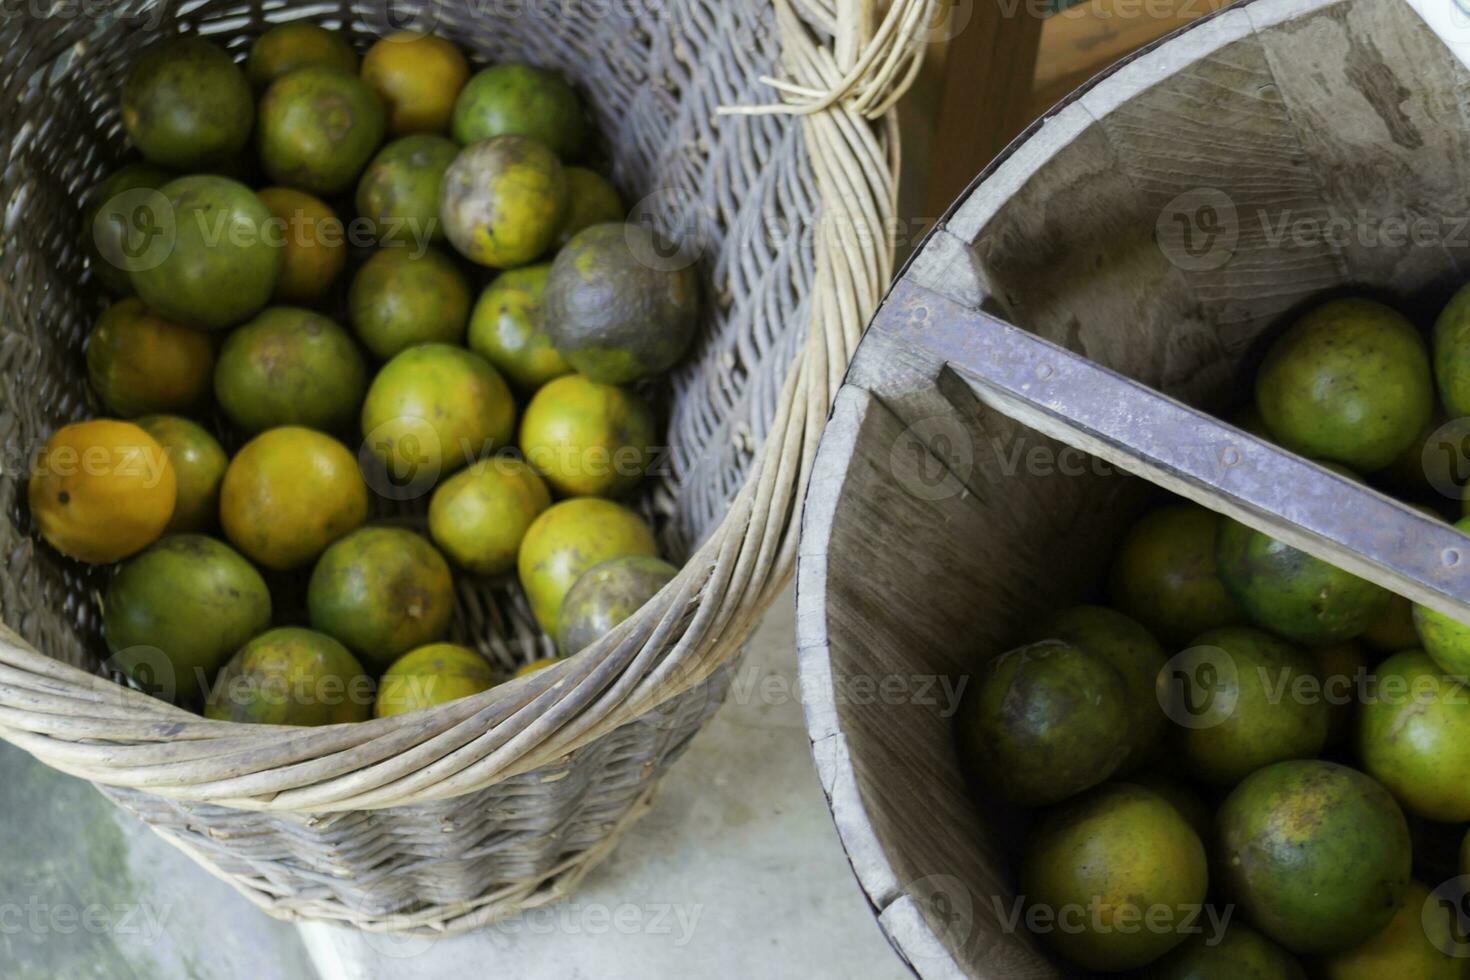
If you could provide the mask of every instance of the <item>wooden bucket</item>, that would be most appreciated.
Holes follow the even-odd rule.
[[[798,643],[810,738],[838,829],[860,882],[895,948],[924,977],[1028,978],[1066,974],[1016,919],[1014,877],[1022,814],[967,787],[954,750],[952,719],[962,684],[986,657],[1016,646],[1036,617],[1092,595],[1120,534],[1162,485],[1415,599],[1470,621],[1470,552],[1459,532],[1206,415],[1244,403],[1261,348],[1295,311],[1340,292],[1378,295],[1425,323],[1470,276],[1470,134],[1461,97],[1470,75],[1403,0],[1247,0],[1187,28],[1094,81],[1035,125],[977,179],[921,247],[875,317],[835,403],[807,497],[798,573]]]

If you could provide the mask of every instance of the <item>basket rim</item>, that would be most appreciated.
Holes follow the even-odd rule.
[[[891,274],[898,160],[892,102],[912,78],[910,67],[923,57],[922,21],[910,15],[933,0],[898,0],[877,17],[878,0],[839,4],[817,26],[799,16],[789,0],[772,0],[784,71],[799,94],[787,94],[778,80],[764,79],[786,98],[784,105],[734,109],[798,113],[821,199],[814,228],[815,283],[805,344],[789,366],[764,444],[722,520],[662,591],[610,634],[556,665],[472,696],[416,712],[352,724],[307,728],[213,721],[44,655],[0,622],[0,736],[61,771],[110,786],[139,789],[170,798],[254,810],[325,812],[390,807],[459,796],[558,760],[701,683],[734,654],[788,581],[794,568],[799,506],[833,391]],[[0,302],[12,305],[8,283],[0,282]]]

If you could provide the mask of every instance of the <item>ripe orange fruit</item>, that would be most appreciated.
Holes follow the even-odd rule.
[[[395,135],[418,132],[442,133],[447,131],[456,100],[468,77],[469,69],[465,57],[454,44],[442,38],[401,31],[380,40],[364,55],[361,72],[362,80],[381,96],[389,110],[388,130]]]
[[[149,413],[189,410],[199,405],[209,393],[215,357],[211,340],[203,332],[179,325],[151,311],[137,298],[126,298],[110,305],[101,315],[87,341],[86,358],[90,383],[108,410],[126,418]]]
[[[63,554],[91,563],[113,562],[142,550],[160,536],[170,520],[176,501],[176,474],[162,445],[137,425],[115,420],[99,419],[66,425],[53,434],[36,460],[29,481],[29,507],[42,537]]]

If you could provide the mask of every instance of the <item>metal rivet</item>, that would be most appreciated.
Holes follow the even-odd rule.
[[[1035,369],[1036,377],[1041,380],[1045,380],[1052,376],[1054,370],[1052,366],[1045,363],[1037,365]]]
[[[921,322],[927,319],[929,310],[924,306],[915,306],[912,313],[914,320]]]
[[[1461,551],[1457,548],[1448,548],[1443,551],[1442,557],[1443,563],[1448,567],[1456,566],[1461,561]]]
[[[1228,468],[1238,464],[1242,460],[1242,455],[1238,448],[1232,445],[1226,445],[1221,452],[1221,461],[1223,466]]]

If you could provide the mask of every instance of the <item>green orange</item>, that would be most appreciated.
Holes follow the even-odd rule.
[[[585,151],[589,135],[589,126],[579,97],[562,76],[554,72],[522,64],[500,64],[482,70],[468,80],[457,99],[452,120],[453,136],[463,145],[504,135],[530,137],[546,145],[565,161],[574,161]]]
[[[379,242],[409,245],[419,245],[444,238],[439,216],[440,189],[445,171],[459,153],[459,146],[447,138],[431,134],[413,134],[388,143],[372,160],[363,174],[356,190],[356,205],[359,215],[370,222],[374,236]]]
[[[520,266],[537,260],[553,246],[568,205],[568,182],[557,156],[541,143],[527,137],[508,135],[469,144],[446,171],[440,197],[440,215],[446,236],[461,254],[478,264],[500,268]]]
[[[219,491],[229,459],[217,440],[203,427],[189,419],[172,415],[151,415],[138,418],[136,424],[154,438],[164,449],[176,474],[176,501],[172,516],[165,530],[171,532],[207,531],[215,526],[218,520]]]
[[[522,542],[517,561],[519,577],[536,619],[548,633],[554,631],[565,596],[582,573],[605,560],[631,555],[657,556],[657,543],[650,528],[636,513],[618,504],[597,498],[574,498],[554,505],[542,513],[529,528]]]
[[[520,390],[532,392],[553,379],[570,373],[572,369],[552,343],[545,329],[543,295],[549,264],[542,263],[503,272],[482,292],[471,313],[467,341],[469,347],[486,358]]]
[[[261,90],[281,76],[299,68],[314,65],[329,67],[350,74],[357,73],[359,59],[344,35],[305,21],[295,21],[274,26],[268,29],[253,42],[245,63],[245,74],[255,89]]]
[[[429,530],[434,541],[456,565],[475,574],[496,575],[513,571],[522,539],[535,519],[551,505],[551,496],[541,477],[521,459],[498,455],[474,463],[442,483],[433,494],[429,510]]]
[[[395,660],[380,678],[377,697],[373,708],[375,717],[388,717],[455,700],[487,690],[496,683],[495,673],[487,660],[471,648],[449,643],[434,643],[414,649]]]
[[[579,232],[595,224],[623,221],[627,214],[626,206],[616,188],[606,178],[594,171],[583,167],[565,167],[569,193],[568,207],[556,240],[558,246],[563,245]]]
[[[254,104],[250,87],[243,72],[225,51],[198,36],[181,36],[153,45],[134,63],[124,83],[121,96],[121,117],[129,136],[149,161],[176,170],[198,170],[230,160],[246,146],[254,117]]]
[[[285,425],[299,425],[331,432],[344,431],[355,418],[367,383],[367,365],[347,332],[327,316],[299,307],[269,307],[227,336],[214,372],[214,389],[221,408],[237,427],[250,434]]]
[[[212,686],[204,714],[211,719],[247,723],[311,726],[360,722],[370,717],[373,685],[357,659],[339,642],[319,632],[299,627],[285,627],[270,630],[251,639],[226,663]]]
[[[425,537],[404,528],[373,526],[362,528],[340,539],[323,553],[312,573],[308,588],[307,601],[312,626],[331,635],[376,666],[383,667],[411,649],[443,639],[449,628],[455,602],[450,567]]]
[[[621,496],[637,485],[652,461],[658,431],[652,411],[638,394],[618,386],[596,382],[576,373],[553,379],[538,390],[525,409],[520,428],[520,445],[527,459],[562,496]]]
[[[270,85],[260,102],[259,140],[261,163],[272,181],[316,194],[335,194],[351,188],[385,137],[386,112],[378,95],[355,76],[315,64],[283,75]]]
[[[284,238],[282,266],[272,298],[279,303],[312,305],[321,301],[328,293],[343,269],[346,259],[346,230],[341,220],[329,206],[316,197],[294,188],[268,187],[258,192],[259,197],[273,213]]]
[[[428,343],[457,344],[463,340],[471,302],[469,285],[453,261],[440,250],[425,246],[421,252],[404,247],[387,247],[375,252],[354,277],[348,297],[351,322],[357,335],[375,356],[385,361],[412,345]]]
[[[377,41],[363,58],[361,77],[383,100],[388,108],[388,130],[394,135],[420,132],[441,133],[447,132],[455,101],[469,74],[466,58],[453,43],[443,38],[409,32],[398,32]]]

